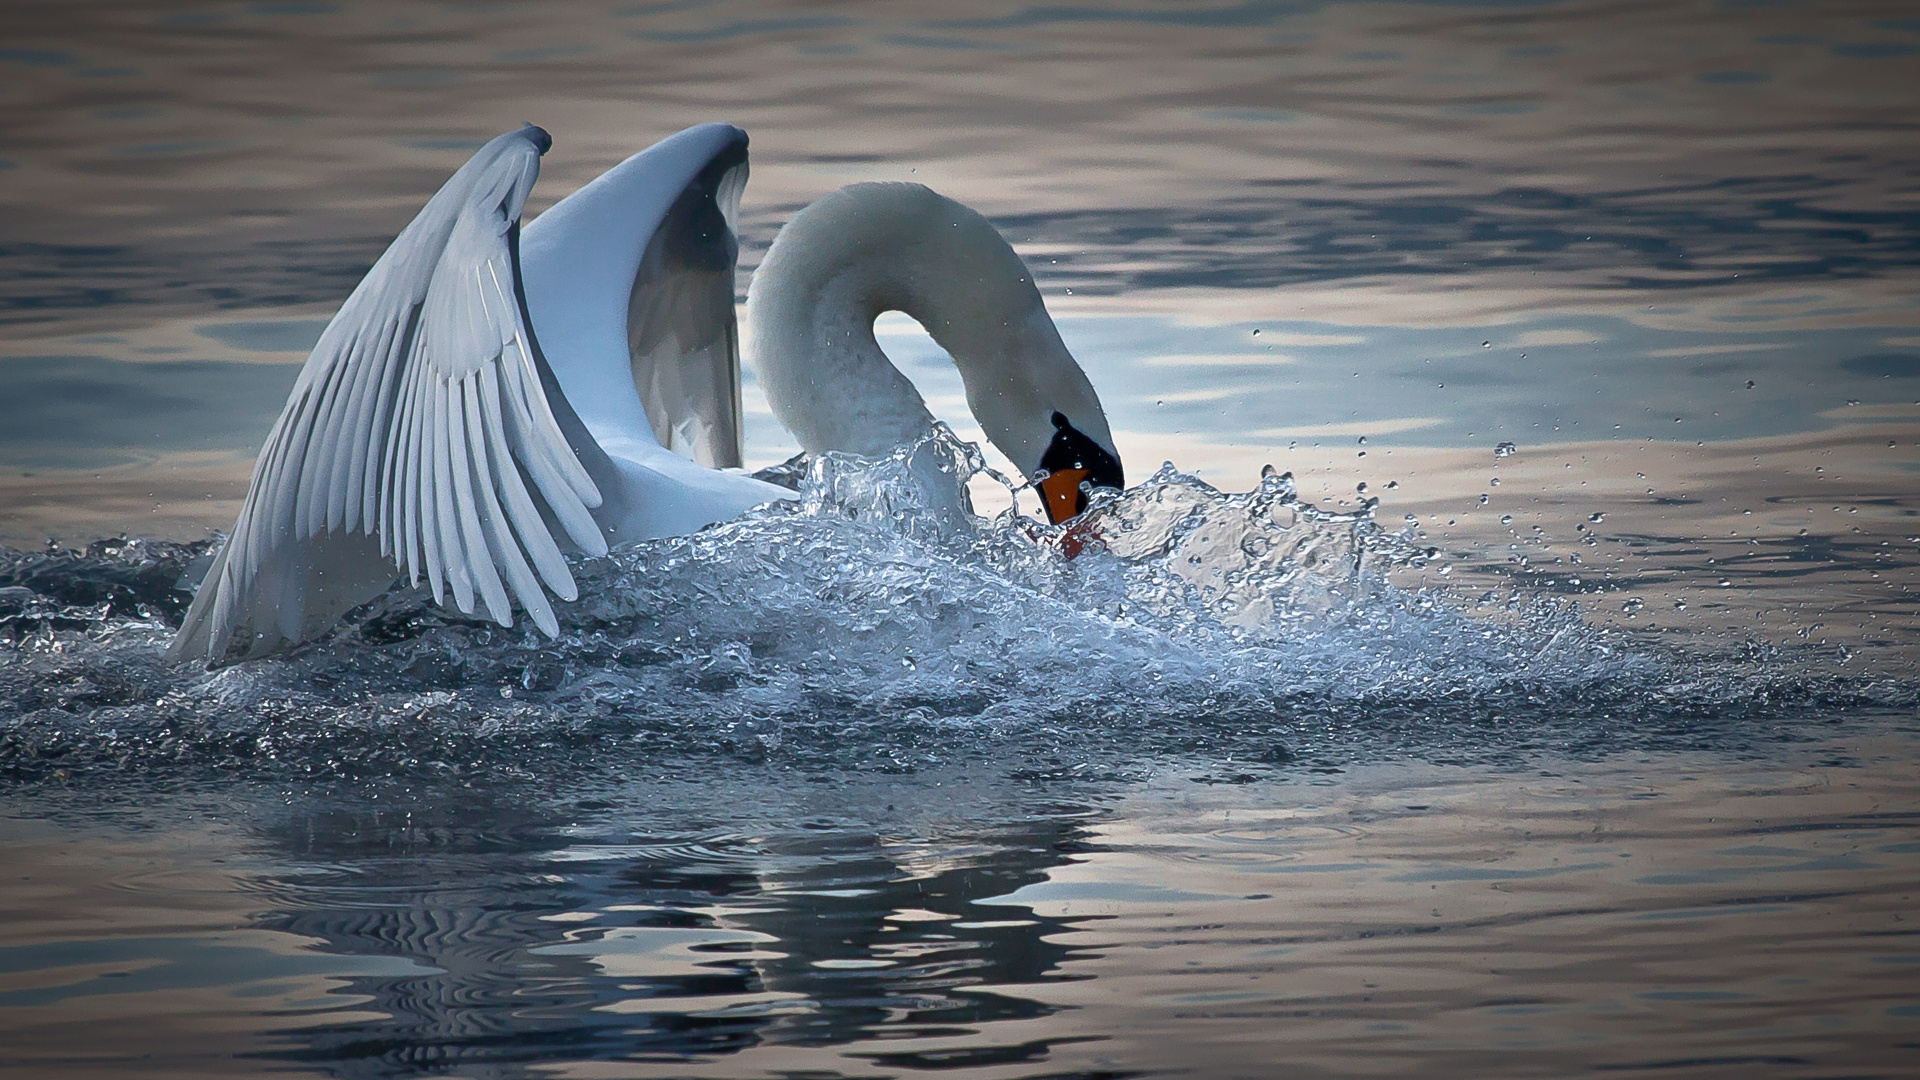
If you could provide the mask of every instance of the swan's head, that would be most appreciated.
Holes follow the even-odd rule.
[[[1051,522],[1058,525],[1085,511],[1092,490],[1098,488],[1125,489],[1123,470],[1117,455],[1078,429],[1064,413],[1056,411],[1049,417],[1054,431],[1037,469],[1030,473]]]

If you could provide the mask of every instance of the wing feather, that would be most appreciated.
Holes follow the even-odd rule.
[[[453,514],[450,502],[450,479],[448,473],[445,381],[435,373],[427,375],[428,415],[427,437],[424,445],[429,467],[424,473],[428,481],[425,518],[432,536],[428,551],[427,564],[436,602],[444,603],[446,590],[460,588],[456,581],[460,565],[453,556],[455,546]],[[471,611],[471,593],[462,598],[456,590],[455,595],[462,610]]]
[[[393,523],[391,532],[383,535],[383,543],[399,542],[396,565],[404,568],[410,585],[418,586],[423,560],[419,557],[420,537],[418,518],[413,509],[416,505],[420,459],[418,451],[420,400],[417,390],[421,371],[416,367],[408,370],[400,388],[401,422],[395,426],[388,469],[387,513]]]
[[[483,373],[477,372],[462,383],[463,436],[472,453],[466,458],[469,463],[469,515],[482,542],[479,547],[489,558],[475,562],[488,612],[499,623],[510,626],[512,609],[501,573],[511,582],[518,574],[525,574],[525,562],[516,543],[500,531],[500,514],[492,468],[485,442],[486,427],[479,413],[481,406],[480,383]]]
[[[379,457],[375,440],[390,401],[391,365],[387,362],[399,327],[394,320],[385,320],[373,350],[359,360],[360,375],[352,391],[355,403],[346,445],[351,454],[347,471],[347,488],[343,495],[343,518],[339,527],[348,530],[373,528],[376,519],[378,483],[372,469]]]
[[[303,535],[313,535],[320,531],[328,510],[325,494],[330,487],[334,464],[332,450],[334,416],[343,404],[342,382],[350,372],[351,362],[335,364],[325,373],[320,388],[314,396],[315,406],[307,415],[308,426],[304,434],[302,459],[314,461],[313,467],[301,469],[296,495],[298,519],[296,530]],[[352,357],[359,338],[357,333],[348,345],[347,357]]]
[[[555,515],[570,539],[589,554],[604,554],[607,549],[606,540],[587,508],[600,505],[599,493],[571,451],[538,438],[538,431],[550,424],[558,427],[525,348],[516,349],[522,362],[504,368],[512,387],[515,406],[504,413],[512,422],[507,428],[510,449],[532,478],[534,485]]]
[[[473,593],[484,603],[489,615],[503,625],[511,625],[511,609],[496,569],[489,537],[480,520],[481,507],[477,489],[479,485],[491,486],[483,476],[476,485],[476,473],[484,461],[484,447],[468,439],[473,374],[450,384],[449,400],[450,470],[454,479],[453,501],[458,515],[461,543],[461,570],[469,578]]]
[[[398,493],[404,478],[399,468],[400,453],[411,418],[411,398],[404,396],[404,389],[410,382],[414,372],[397,359],[408,354],[417,329],[418,305],[408,309],[404,333],[388,345],[382,356],[383,369],[378,412],[374,424],[375,440],[383,429],[387,431],[385,456],[375,455],[367,464],[367,492],[362,497],[378,508],[382,555],[393,555],[399,544],[398,533],[404,526],[397,505]],[[405,551],[412,552],[410,541]],[[370,511],[367,526],[372,524]],[[412,578],[411,561],[408,574]]]
[[[453,176],[382,256],[323,333],[262,450],[241,514],[177,636],[171,654],[215,660],[260,655],[313,635],[348,608],[377,594],[397,576],[428,582],[436,599],[509,625],[517,602],[549,636],[559,632],[546,589],[571,600],[577,590],[544,509],[575,546],[604,553],[605,540],[590,511],[601,504],[601,493],[565,438],[535,368],[517,289],[513,235],[547,140],[536,128],[494,139]]]
[[[483,372],[482,388],[485,399],[482,415],[489,427],[486,444],[499,476],[509,518],[515,531],[521,538],[533,567],[547,587],[566,600],[577,596],[575,583],[558,547],[540,516],[516,468],[506,467],[508,441],[502,421],[498,376],[490,369]],[[515,587],[521,597],[539,596],[541,607],[528,606],[538,619],[545,605],[544,594]]]
[[[371,434],[367,428],[373,409],[376,386],[370,385],[378,374],[373,358],[380,355],[393,323],[389,320],[372,329],[371,335],[361,338],[371,347],[354,355],[345,387],[344,404],[337,429],[340,442],[337,452],[331,455],[332,467],[326,522],[328,530],[355,529],[359,528],[360,483]]]
[[[556,594],[570,599],[576,595],[575,584],[563,558],[527,492],[518,472],[505,452],[507,444],[501,421],[497,376],[491,368],[481,371],[482,401],[478,416],[488,429],[480,442],[487,448],[488,462],[500,480],[505,512],[501,515],[520,539],[532,568],[518,558],[520,547],[501,541],[502,550],[515,557],[509,568],[515,593],[523,598],[530,613],[546,632],[557,637],[557,621],[541,587],[533,576],[536,572]]]
[[[352,462],[352,415],[359,403],[360,377],[365,367],[364,354],[359,351],[377,327],[370,327],[357,341],[352,361],[344,365],[336,383],[335,398],[321,427],[328,434],[322,458],[327,462],[325,470],[314,470],[322,496],[313,518],[313,531],[334,531],[344,526],[347,474]]]

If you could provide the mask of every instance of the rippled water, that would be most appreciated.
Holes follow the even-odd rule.
[[[0,380],[0,1052],[0,1075],[695,1076],[1571,1075],[1900,1076],[1920,1069],[1912,898],[1919,887],[1920,163],[1913,139],[1920,26],[1902,4],[1165,3],[921,8],[706,3],[581,7],[306,3],[15,5],[0,53]],[[576,566],[584,588],[556,643],[389,594],[295,655],[204,673],[160,661],[192,568],[236,511],[253,453],[330,311],[428,192],[487,136],[530,119],[554,132],[536,207],[684,123],[736,121],[753,135],[742,254],[749,268],[793,209],[851,180],[916,178],[981,208],[1021,250],[1107,406],[1135,487],[1093,513],[1100,549],[1075,559],[959,442],[937,443],[983,514],[973,530],[928,533],[890,462],[816,461],[802,502]],[[891,316],[880,338],[962,439],[979,441],[949,363],[915,325]],[[780,462],[794,449],[749,384],[749,464]]]

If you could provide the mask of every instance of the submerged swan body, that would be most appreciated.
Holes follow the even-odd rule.
[[[220,661],[260,656],[313,636],[400,578],[430,586],[437,601],[511,625],[516,603],[551,637],[559,629],[549,596],[577,597],[565,552],[604,553],[611,544],[690,532],[793,492],[742,473],[739,359],[734,311],[735,211],[747,176],[746,134],[726,124],[691,127],[624,161],[521,228],[521,212],[551,139],[532,125],[492,140],[450,179],[375,264],[321,335],[260,455],[240,517],[197,592],[170,655]],[[880,455],[929,435],[935,422],[914,386],[883,355],[872,330],[877,315],[897,309],[917,319],[957,362],[970,406],[992,442],[1039,484],[1055,521],[1078,512],[1089,486],[1122,486],[1120,465],[1097,394],[1059,337],[1023,262],[981,215],[915,184],[860,184],[828,195],[799,213],[778,235],[754,279],[748,302],[751,360],[776,414],[807,451]]]

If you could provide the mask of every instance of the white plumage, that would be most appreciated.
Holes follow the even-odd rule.
[[[739,473],[740,414],[732,220],[746,176],[746,134],[726,124],[692,127],[623,162],[520,229],[520,215],[550,138],[532,125],[492,140],[453,176],[383,254],[321,335],[260,455],[238,521],[197,594],[169,653],[217,661],[260,656],[314,635],[400,578],[430,587],[436,600],[509,626],[516,603],[551,637],[559,628],[549,597],[576,598],[564,551],[604,554],[611,543],[689,532],[792,492]],[[877,452],[927,433],[933,421],[916,391],[885,359],[871,333],[881,311],[906,310],[952,352],[988,436],[1032,476],[1063,409],[1110,456],[1108,424],[1090,385],[1061,342],[1025,267],[981,216],[916,185],[856,185],[807,208],[781,233],[754,284],[755,364],[775,409],[809,451]]]

